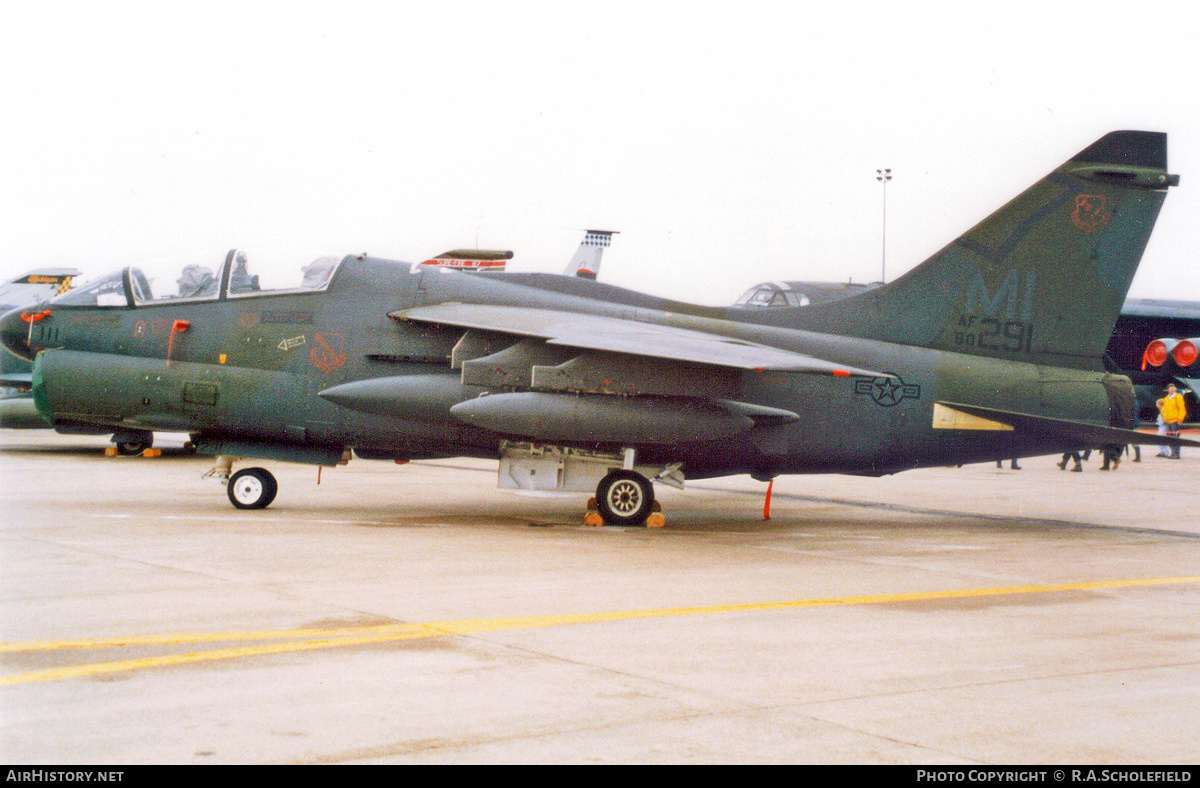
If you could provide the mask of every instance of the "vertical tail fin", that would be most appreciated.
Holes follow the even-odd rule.
[[[506,267],[506,261],[513,258],[513,251],[471,250],[458,249],[445,252],[433,258],[423,261],[420,265],[427,266],[472,271],[503,272]]]
[[[598,274],[603,253],[603,249],[611,244],[611,237],[618,231],[587,230],[583,241],[564,271],[564,275],[596,279]]]
[[[1142,131],[1116,131],[1102,137],[912,271],[892,283],[859,297],[796,311],[796,327],[835,331],[897,343],[1064,367],[1097,368],[1169,186],[1178,185],[1178,177],[1167,174],[1166,134]]]
[[[0,282],[0,304],[10,307],[31,305],[43,301],[47,301],[71,288],[74,278],[81,273],[73,268],[43,268],[30,271],[6,282]]]

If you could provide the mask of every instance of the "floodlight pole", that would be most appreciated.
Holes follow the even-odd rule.
[[[881,283],[886,283],[886,194],[887,184],[892,178],[892,171],[889,167],[882,169],[877,169],[877,181],[881,181],[883,188],[882,240],[881,279]]]

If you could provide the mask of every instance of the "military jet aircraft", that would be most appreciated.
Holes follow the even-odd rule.
[[[52,426],[37,410],[29,393],[32,372],[30,361],[8,353],[0,353],[3,366],[0,382],[0,428],[46,429]],[[64,268],[43,268],[28,272],[0,285],[0,314],[15,307],[39,303],[69,290],[79,270]],[[446,252],[424,261],[420,265],[475,272],[501,272],[514,255],[512,251],[459,249]],[[595,278],[604,248],[609,245],[613,231],[589,230],[566,268],[566,274]],[[212,269],[188,263],[184,265],[175,291],[184,297],[213,291],[216,282]],[[126,427],[112,436],[118,454],[127,455],[139,454],[154,444],[153,432]],[[73,427],[58,425],[61,430],[102,434],[110,431],[102,426],[78,424]]]
[[[506,270],[506,261],[513,258],[513,252],[509,251],[477,250],[468,250],[460,249],[446,252],[425,261],[420,265],[427,266],[442,267],[460,270],[478,272],[502,272]]]
[[[564,273],[570,276],[576,276],[593,280],[597,279],[604,249],[611,245],[612,236],[618,231],[594,230],[586,230],[584,239],[569,263]]]
[[[607,524],[644,524],[654,505],[654,483],[682,486],[684,480],[747,473],[762,481],[787,473],[889,474],[908,469],[1048,454],[1101,445],[1198,443],[1134,431],[1134,391],[1128,377],[1105,372],[1101,357],[1165,196],[1179,178],[1167,172],[1166,134],[1123,130],[1100,138],[909,273],[888,285],[837,301],[776,309],[699,306],[658,298],[576,276],[522,273],[470,273],[359,256],[309,258],[287,279],[259,253],[232,250],[203,276],[152,276],[133,266],[33,308],[0,317],[0,340],[34,363],[33,390],[38,409],[61,430],[81,426],[188,431],[201,453],[334,466],[353,457],[386,460],[465,456],[499,459],[499,484],[507,488],[591,492]],[[262,508],[277,495],[274,475],[256,466],[230,475],[227,494],[237,508]]]
[[[1109,370],[1118,370],[1132,379],[1137,395],[1140,418],[1153,422],[1157,416],[1155,401],[1162,397],[1167,386],[1174,385],[1185,395],[1190,421],[1200,418],[1200,337],[1200,303],[1165,299],[1128,299],[1122,309],[1106,352],[1105,360]]]
[[[460,249],[446,252],[425,261],[420,265],[474,272],[505,272],[507,261],[513,258],[513,251],[473,250],[465,250]],[[604,248],[610,247],[612,235],[617,231],[593,230],[586,230],[584,238],[565,270],[564,275],[577,276],[595,280],[599,271]]]

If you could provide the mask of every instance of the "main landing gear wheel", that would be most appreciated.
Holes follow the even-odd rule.
[[[654,495],[652,483],[641,474],[626,470],[613,470],[598,485],[596,495],[597,506],[605,523],[613,525],[640,525],[645,523],[653,508],[654,502]]]
[[[227,494],[234,507],[241,509],[257,509],[266,508],[274,499],[278,490],[278,485],[274,476],[265,469],[256,467],[241,470],[231,476],[227,484]]]
[[[145,433],[144,436],[133,437],[132,435],[121,436],[128,439],[119,440],[115,441],[117,453],[122,456],[129,456],[138,455],[147,449],[153,446],[153,433]]]

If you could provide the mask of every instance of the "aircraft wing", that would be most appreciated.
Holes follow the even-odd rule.
[[[641,322],[634,320],[545,309],[450,302],[392,312],[388,315],[394,319],[496,332],[540,339],[551,345],[746,370],[795,372],[824,375],[874,377],[890,377],[885,373],[843,365],[816,357],[711,333]]]
[[[1126,299],[1120,312],[1122,316],[1157,319],[1162,320],[1180,319],[1187,320],[1200,320],[1200,302],[1192,301],[1157,299]]]

